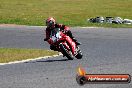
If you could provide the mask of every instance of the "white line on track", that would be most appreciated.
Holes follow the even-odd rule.
[[[62,55],[60,52],[58,55],[48,56],[35,58],[34,59],[30,59],[18,61],[11,62],[5,63],[0,63],[0,65],[5,65],[14,64],[27,62],[32,61],[43,59],[45,59],[53,57],[57,57]]]

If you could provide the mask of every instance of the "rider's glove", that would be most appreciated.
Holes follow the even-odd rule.
[[[46,41],[50,44],[53,44],[53,40],[51,38]]]
[[[47,41],[48,39],[49,38],[45,38],[44,41]]]

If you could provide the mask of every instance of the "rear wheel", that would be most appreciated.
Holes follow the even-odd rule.
[[[78,59],[82,59],[82,55],[83,57],[82,52],[81,52],[77,54],[76,57]]]
[[[73,57],[71,50],[70,52],[63,44],[60,44],[60,48],[62,51],[63,55],[67,57],[69,60],[73,60],[74,59],[74,55]]]
[[[79,48],[79,47],[76,48],[78,49],[77,52],[78,53],[75,57],[78,59],[82,59],[83,54],[82,53],[80,49]]]

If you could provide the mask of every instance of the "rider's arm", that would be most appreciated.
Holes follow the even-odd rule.
[[[43,40],[46,41],[50,38],[50,30],[49,32],[48,28],[46,28],[46,38]]]
[[[56,27],[60,28],[60,30],[64,32],[69,31],[69,27],[62,24],[56,24]]]

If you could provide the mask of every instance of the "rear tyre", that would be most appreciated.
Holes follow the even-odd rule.
[[[77,47],[78,51],[76,52],[78,53],[75,57],[78,59],[82,59],[83,54],[82,53],[80,49],[78,48],[80,47]]]
[[[67,50],[63,44],[60,44],[60,48],[62,51],[63,55],[67,57],[69,61],[70,60],[73,60],[74,58],[74,56],[73,56],[71,51]]]
[[[83,52],[79,52],[76,56],[77,59],[82,59],[83,54],[81,53]]]

